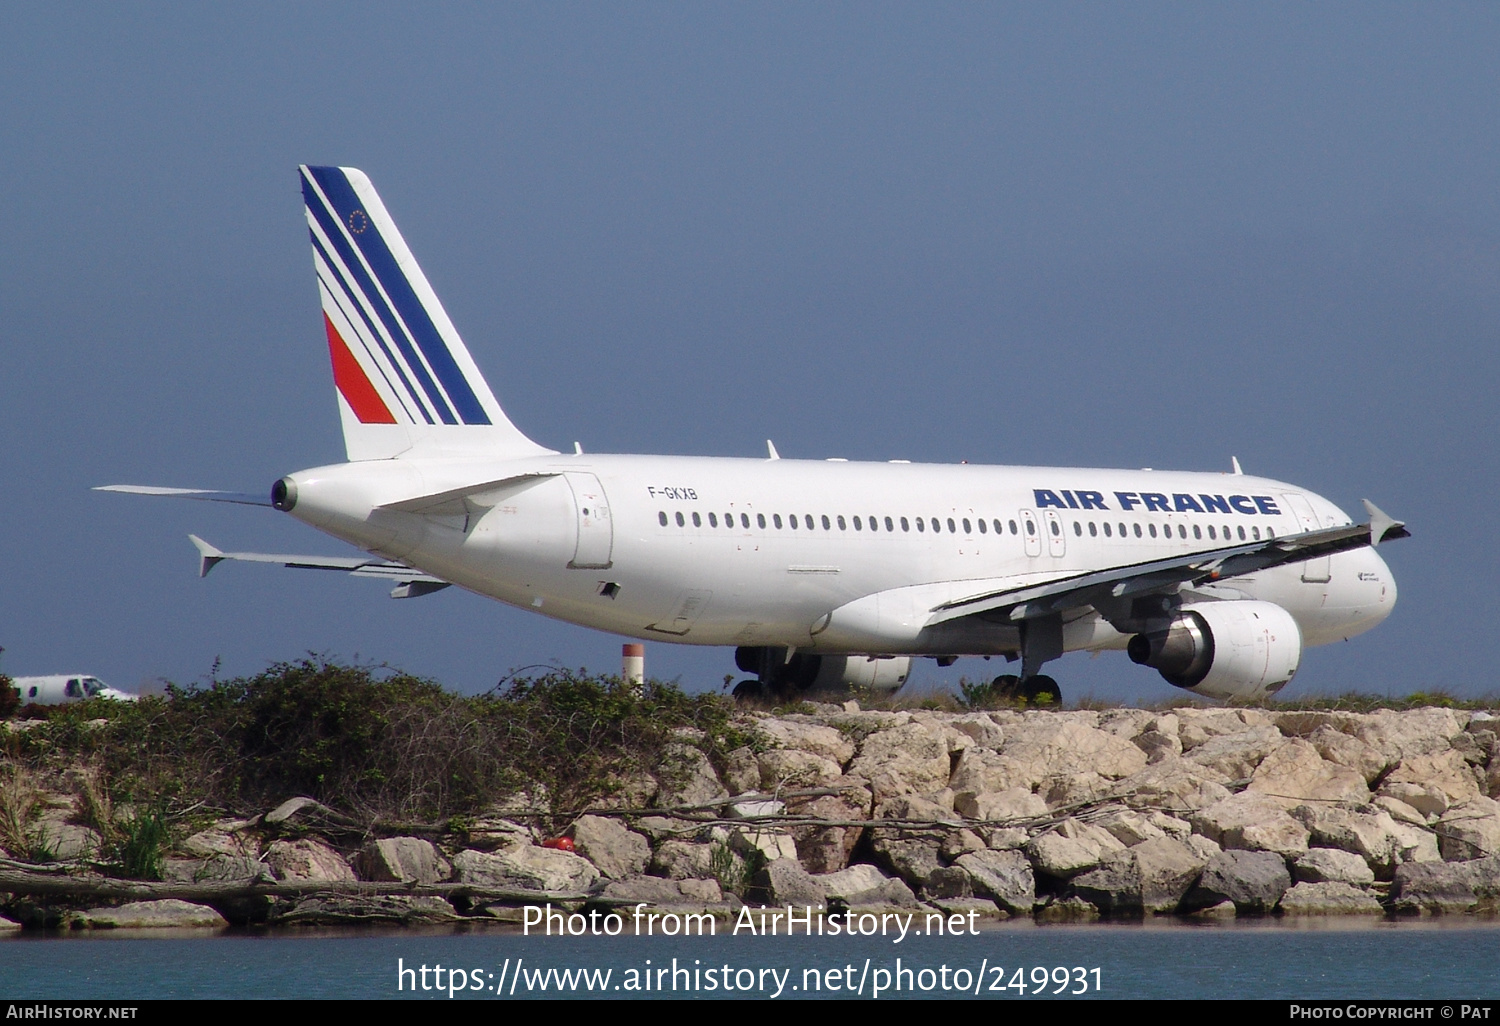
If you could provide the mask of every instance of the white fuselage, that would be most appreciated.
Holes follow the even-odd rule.
[[[371,460],[313,469],[292,475],[297,497],[291,515],[353,544],[487,596],[562,620],[632,637],[701,645],[785,646],[825,653],[961,655],[1015,652],[1019,641],[1014,625],[980,618],[927,627],[930,611],[946,602],[989,591],[1352,522],[1342,510],[1316,495],[1280,482],[1245,475],[1093,469],[611,455],[551,455],[499,462],[474,458]],[[1396,586],[1382,558],[1367,548],[1198,587],[1201,598],[1268,600],[1292,613],[1307,645],[1328,643],[1367,631],[1390,614]],[[1065,650],[1123,648],[1128,638],[1091,611],[1079,610],[1065,626]],[[417,511],[376,508],[486,482],[502,483]]]

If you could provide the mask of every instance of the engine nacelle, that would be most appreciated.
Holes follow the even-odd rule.
[[[910,671],[911,658],[906,656],[881,657],[857,655],[843,656],[823,656],[818,675],[813,685],[813,690],[844,691],[851,689],[882,691],[895,691],[905,683]]]
[[[1168,683],[1205,696],[1220,699],[1252,699],[1277,692],[1293,678],[1301,659],[1302,637],[1294,618],[1283,608],[1270,602],[1245,600],[1202,603],[1183,607],[1177,619],[1165,630],[1137,634],[1129,641],[1128,654],[1134,662],[1156,668]]]
[[[754,646],[736,648],[736,664],[743,672],[756,674],[763,685],[778,694],[795,694],[806,691],[847,692],[852,689],[886,691],[894,691],[904,684],[909,674],[911,658],[906,656],[824,655],[797,653],[787,660],[787,649],[778,647]]]

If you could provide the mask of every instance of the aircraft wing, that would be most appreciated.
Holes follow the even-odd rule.
[[[449,587],[450,583],[402,563],[367,557],[326,557],[246,552],[224,552],[194,535],[188,535],[200,555],[200,577],[205,577],[217,564],[225,560],[276,564],[290,568],[342,571],[353,576],[391,580],[397,582],[391,593],[392,598],[420,597]]]
[[[151,496],[222,502],[270,507],[272,504],[268,494],[261,494],[214,490],[135,485],[121,485],[96,486],[92,490]]]
[[[1368,546],[1410,536],[1403,523],[1392,519],[1367,500],[1363,501],[1371,520],[1365,524],[1325,528],[1300,534],[1185,554],[1180,556],[1094,571],[1041,583],[988,591],[949,601],[934,608],[929,626],[977,613],[998,612],[1013,621],[1024,621],[1073,609],[1158,592],[1175,591],[1183,584],[1203,584]]]

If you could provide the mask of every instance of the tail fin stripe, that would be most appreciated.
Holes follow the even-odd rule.
[[[324,318],[336,387],[361,423],[395,424],[396,420],[387,407],[329,318],[325,314]]]
[[[381,395],[388,410],[399,412],[407,423],[433,423],[433,419],[417,398],[411,387],[385,353],[384,343],[375,335],[378,345],[373,347],[363,334],[347,308],[347,297],[339,296],[319,268],[318,277],[325,318],[332,323],[347,347],[351,339],[358,344],[358,352],[349,346],[350,353],[359,364],[366,377]],[[393,381],[393,371],[399,376]]]
[[[312,234],[314,249],[320,265],[315,268],[319,279],[374,363],[382,368],[382,374],[389,384],[390,374],[383,369],[388,365],[410,398],[410,405],[417,411],[412,421],[420,419],[430,424],[435,422],[435,418],[404,370],[404,362],[393,353],[387,339],[342,275],[314,230]],[[358,321],[350,314],[351,310],[358,313]],[[403,407],[409,405],[403,400]]]
[[[464,424],[489,424],[490,420],[455,360],[375,222],[360,208],[364,205],[343,173],[334,168],[309,168],[321,190],[323,203],[337,216],[340,233],[357,247],[406,331],[406,335],[418,348],[440,383],[443,392]],[[357,234],[347,229],[354,223],[363,228]]]
[[[341,226],[314,193],[307,196],[307,208],[340,260],[328,262],[330,269],[347,293],[363,307],[367,304],[385,327],[412,377],[416,378],[440,420],[446,424],[457,424],[458,420],[447,404],[441,390],[428,373],[426,365],[414,350],[409,336],[351,244]]]

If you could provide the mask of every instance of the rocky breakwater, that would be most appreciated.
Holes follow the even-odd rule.
[[[729,791],[774,794],[822,789],[818,797],[788,797],[783,814],[728,828],[742,849],[752,843],[770,861],[756,876],[756,900],[800,905],[819,895],[851,904],[922,903],[953,911],[976,909],[991,915],[1034,915],[1043,920],[1169,914],[1201,916],[1491,912],[1500,890],[1500,773],[1494,716],[1442,708],[1369,712],[1210,709],[938,713],[862,711],[853,705],[816,707],[808,714],[758,718],[757,729],[768,747],[733,753],[724,783]],[[858,875],[860,892],[843,883]]]
[[[157,881],[111,880],[84,871],[94,838],[80,822],[77,797],[55,793],[39,804],[44,824],[77,858],[45,867],[0,858],[0,890],[9,892],[6,914],[29,925],[142,926],[247,922],[298,923],[520,921],[523,905],[550,902],[572,909],[645,903],[658,910],[733,916],[744,903],[874,911],[931,909],[987,917],[1034,916],[1044,921],[1095,917],[1483,913],[1500,901],[1500,779],[1493,715],[1440,708],[1369,712],[1222,709],[938,712],[865,710],[853,703],[803,706],[796,714],[741,714],[734,726],[747,743],[710,760],[687,727],[653,771],[622,780],[584,814],[558,819],[541,794],[501,795],[483,815],[431,825],[356,823],[307,798],[293,799],[262,815],[219,821],[172,841]]]

